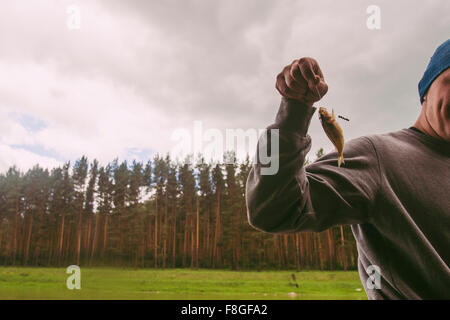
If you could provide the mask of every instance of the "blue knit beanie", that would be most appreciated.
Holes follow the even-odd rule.
[[[432,57],[423,76],[418,85],[418,87],[420,98],[420,102],[423,103],[424,97],[425,94],[432,83],[443,71],[450,67],[450,38],[437,48]]]

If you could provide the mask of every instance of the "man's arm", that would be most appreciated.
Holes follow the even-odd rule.
[[[249,221],[252,226],[263,231],[273,233],[281,233],[303,231],[321,231],[338,224],[357,224],[367,222],[371,219],[371,212],[375,202],[380,182],[380,174],[378,157],[370,140],[364,137],[353,140],[347,143],[344,150],[345,164],[338,169],[337,164],[337,152],[331,153],[305,168],[304,164],[306,155],[311,148],[311,139],[307,132],[315,108],[296,100],[283,98],[274,124],[268,127],[268,135],[263,134],[258,144],[258,152],[261,145],[267,145],[265,139],[270,139],[270,129],[278,129],[279,141],[279,155],[272,154],[271,158],[279,156],[279,171],[273,175],[261,175],[261,169],[262,165],[256,161],[251,170],[246,184],[246,197]]]

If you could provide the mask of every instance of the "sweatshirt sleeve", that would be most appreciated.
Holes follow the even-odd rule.
[[[278,163],[278,170],[274,172],[264,170],[268,165],[256,157],[249,174],[246,186],[246,197],[248,221],[256,229],[271,233],[286,233],[302,231],[314,231],[319,232],[336,225],[345,224],[358,224],[369,222],[377,195],[380,182],[380,173],[378,157],[370,138],[363,137],[346,142],[344,150],[345,164],[337,168],[337,152],[329,153],[308,166],[304,166],[305,158],[311,147],[311,138],[307,133],[315,108],[304,105],[297,101],[283,98],[275,121],[258,140],[257,155],[267,153],[272,163]],[[278,150],[271,147],[278,138]],[[269,150],[262,153],[261,148]]]

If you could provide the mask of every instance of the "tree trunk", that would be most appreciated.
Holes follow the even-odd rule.
[[[150,212],[148,212],[147,215],[147,233],[146,250],[146,254],[151,251],[152,247],[152,228],[152,224]]]
[[[47,264],[48,267],[50,267],[52,263],[53,250],[54,250],[53,246],[54,238],[55,236],[53,232],[52,232],[50,236],[49,242],[48,246],[49,250]]]
[[[25,248],[24,261],[24,265],[27,265],[28,263],[29,251],[30,247],[32,230],[33,220],[33,216],[31,213],[30,215],[28,227],[26,244]]]
[[[16,206],[15,221],[14,225],[15,224],[13,236],[13,250],[12,265],[14,266],[16,262],[17,248],[17,243],[19,224],[18,220],[19,216],[19,199],[16,200]]]
[[[158,268],[158,205],[157,196],[155,205],[156,209],[155,216],[155,223],[154,240],[154,267],[157,268]]]
[[[190,221],[191,239],[191,261],[190,268],[193,269],[194,267],[194,258],[195,254],[194,249],[194,223],[193,218],[191,215]]]
[[[319,258],[320,268],[322,270],[324,270],[324,264],[323,253],[321,239],[321,234],[317,232],[316,237],[318,245]]]
[[[286,265],[288,266],[290,262],[289,261],[289,248],[288,237],[289,235],[287,234],[282,235],[284,236],[284,241],[285,253],[285,257]]]
[[[210,209],[208,204],[207,216],[206,227],[206,231],[204,236],[205,242],[204,252],[205,252],[207,256],[210,256],[210,218],[211,214]]]
[[[200,268],[199,267],[199,199],[197,196],[196,204],[197,208],[196,213],[196,269]]]
[[[167,240],[169,235],[168,234],[168,193],[166,189],[165,196],[165,201],[164,220],[164,229],[163,227],[164,232],[163,251],[163,270],[166,266],[167,254]]]
[[[65,213],[63,209],[61,216],[61,224],[59,237],[58,244],[58,264],[60,267],[62,260],[63,240],[64,238],[65,219]]]
[[[299,249],[300,245],[299,241],[300,235],[297,233],[295,233],[295,239],[296,255],[296,266],[297,272],[300,272],[300,256]]]
[[[175,268],[176,264],[176,255],[177,233],[177,223],[176,212],[175,205],[173,210],[174,212],[173,217],[174,219],[173,234],[172,254],[172,267]]]
[[[184,236],[183,251],[183,255],[182,264],[184,268],[186,265],[187,254],[188,238],[188,215],[185,215],[185,219]]]
[[[216,222],[214,239],[213,254],[213,267],[214,269],[216,262],[216,258],[219,265],[218,256],[218,250],[217,245],[221,230],[220,214],[221,208],[221,202],[220,200],[221,196],[221,192],[219,189],[217,192],[217,198],[216,219],[215,223]]]
[[[329,264],[330,270],[333,270],[334,268],[334,247],[332,230],[331,228],[326,231],[327,233],[328,246],[329,260]]]
[[[97,213],[95,219],[94,235],[93,236],[92,247],[90,257],[90,265],[92,265],[94,257],[96,252],[97,246],[99,229],[100,215],[101,214]]]
[[[2,255],[2,247],[3,231],[2,225],[3,223],[3,219],[0,218],[0,259]]]
[[[84,249],[85,249],[85,262],[88,263],[89,261],[90,253],[91,249],[92,231],[94,223],[94,214],[92,213],[89,214],[87,232]]]
[[[82,206],[79,211],[79,215],[77,231],[77,245],[76,252],[77,256],[76,257],[76,261],[78,266],[80,265],[80,261],[81,243],[81,238],[82,220]]]
[[[108,234],[108,224],[109,216],[110,215],[106,214],[104,216],[104,225],[103,230],[104,228],[103,238],[102,252],[101,254],[102,256],[102,260],[104,260],[105,254],[107,248]]]

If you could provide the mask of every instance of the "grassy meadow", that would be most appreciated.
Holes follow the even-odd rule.
[[[305,271],[301,272],[283,271],[245,271],[239,272],[223,270],[212,270],[168,269],[164,270],[146,269],[90,268],[81,268],[81,290],[70,290],[65,286],[68,275],[65,268],[48,268],[0,267],[0,300],[11,299],[168,299],[172,300],[187,299],[248,299],[252,300],[283,299],[367,299],[357,271]],[[293,272],[295,275],[298,289],[291,278]]]

